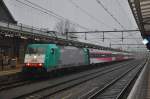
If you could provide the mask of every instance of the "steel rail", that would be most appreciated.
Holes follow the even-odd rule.
[[[107,90],[108,88],[112,87],[115,83],[119,82],[119,80],[126,76],[127,74],[130,73],[132,70],[136,69],[137,66],[134,67],[130,69],[112,81],[106,84],[104,87],[97,90],[94,94],[91,95],[91,96],[88,96],[88,98],[86,98],[86,99],[96,99],[100,94]],[[143,66],[145,64],[145,61],[137,67]],[[83,99],[85,99],[85,97]],[[87,97],[87,96],[86,96]]]
[[[13,76],[8,77],[11,78],[9,82],[8,80],[6,81],[2,81],[0,84],[0,91],[8,90],[14,88],[28,84],[30,84],[42,81],[50,80],[51,78],[44,79],[45,80],[39,80],[41,81],[37,80],[33,81],[34,80],[28,80],[24,77],[22,76],[21,78],[21,76],[17,78],[15,76],[15,79],[13,79]],[[115,64],[112,65],[119,65],[130,62],[132,61],[125,62],[127,61],[119,63]],[[41,77],[43,78],[43,76]]]
[[[112,77],[109,77],[107,78],[107,77],[106,78],[104,76],[109,75],[109,74],[114,73],[114,75],[119,72],[118,71],[121,73],[120,70],[126,70],[127,68],[130,68],[130,66],[133,66],[133,64],[128,64],[128,66],[125,67],[123,66],[123,67],[121,67],[121,68],[117,69],[117,71],[114,70],[111,71],[101,75],[94,77],[92,79],[90,79],[84,82],[82,82],[74,85],[70,87],[72,87],[64,88],[63,90],[61,90],[55,93],[54,94],[57,95],[57,93],[60,93],[69,89],[73,87],[80,85],[80,84],[83,84],[86,83],[87,81],[90,81],[98,78],[101,77],[100,79],[105,79],[105,80],[108,80],[108,79],[110,80]],[[53,94],[50,94],[46,96],[47,95],[43,96],[39,99],[48,98],[53,95]],[[134,66],[136,66],[137,63],[134,63]],[[85,99],[87,99],[86,97]],[[129,67],[128,66],[129,66]],[[114,72],[115,72],[115,73]],[[73,98],[73,97],[72,97]],[[79,97],[80,98],[80,97]],[[82,99],[82,98],[81,98]]]
[[[121,89],[121,92],[117,95],[116,99],[122,99],[127,98],[127,97],[135,82],[138,77],[143,69],[148,63],[148,60],[144,65],[143,63],[144,66],[140,68],[139,69],[137,72],[137,74],[136,72],[132,79],[130,79],[129,84],[128,82],[122,91]]]
[[[67,89],[75,86],[90,80],[98,77],[102,75],[104,75],[111,72],[112,71],[114,71],[120,69],[126,65],[127,65],[127,64],[125,64],[123,65],[120,66],[120,65],[117,67],[109,69],[111,70],[107,70],[103,71],[105,70],[101,71],[101,70],[97,72],[92,73],[87,75],[81,76],[70,80],[64,81],[66,82],[59,83],[55,85],[50,86],[45,88],[43,88],[39,90],[37,90],[33,92],[22,95],[18,97],[15,98],[24,98],[28,97],[33,96],[36,94],[43,92],[47,90],[52,90],[50,89],[55,88],[58,90],[53,90],[53,92],[48,91],[47,95],[46,93],[43,94],[46,94],[41,97],[43,98],[47,97],[51,95]],[[57,88],[59,87],[61,86],[61,88]],[[130,64],[131,66],[131,63],[128,64],[129,65]],[[134,63],[136,63],[135,61]]]

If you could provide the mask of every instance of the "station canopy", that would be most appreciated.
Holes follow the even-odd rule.
[[[140,31],[141,31],[141,36],[142,34],[143,39],[148,38],[150,38],[150,0],[128,0],[130,6],[135,19]],[[150,48],[150,40],[148,45],[147,46],[149,50]]]
[[[138,26],[141,31],[141,33],[143,37],[147,35],[150,35],[150,0],[128,0],[134,16]]]

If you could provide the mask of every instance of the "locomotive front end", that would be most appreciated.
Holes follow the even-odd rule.
[[[33,71],[37,70],[40,71],[44,70],[45,55],[46,49],[46,48],[41,46],[35,45],[37,46],[33,45],[29,45],[27,48],[26,55],[25,53],[24,65],[23,69],[27,71]]]

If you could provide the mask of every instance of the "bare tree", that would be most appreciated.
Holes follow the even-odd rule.
[[[69,38],[67,37],[73,38],[77,38],[77,36],[75,34],[71,33],[68,32],[76,32],[76,31],[75,27],[71,24],[69,20],[61,20],[63,21],[59,21],[57,24],[56,22],[55,31],[59,32],[57,33],[61,33],[61,34],[66,36],[67,40]]]

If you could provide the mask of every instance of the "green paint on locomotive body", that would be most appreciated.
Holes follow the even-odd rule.
[[[55,44],[48,44],[48,47],[46,51],[45,60],[45,68],[49,69],[50,68],[54,68],[58,66],[58,64],[60,56],[60,48]]]
[[[88,65],[90,63],[89,58],[89,50],[87,48],[83,48],[84,56],[85,61],[85,65]]]
[[[28,47],[33,48],[43,48],[44,50],[43,56],[44,55],[45,56],[44,59],[43,68],[47,70],[50,70],[56,68],[60,65],[62,64],[59,64],[60,60],[61,52],[61,46],[54,44],[29,44]],[[87,65],[90,63],[89,58],[89,50],[86,48],[82,48],[82,49],[84,56],[84,64]]]

